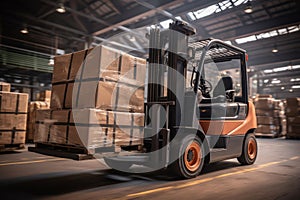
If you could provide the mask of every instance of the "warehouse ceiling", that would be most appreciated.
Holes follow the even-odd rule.
[[[125,32],[132,35],[133,29],[157,24],[163,28],[172,20],[179,19],[184,20],[194,26],[197,30],[197,38],[201,39],[210,37],[222,39],[247,50],[249,56],[250,76],[254,75],[259,83],[259,77],[270,76],[270,84],[273,76],[283,76],[300,77],[300,69],[294,66],[300,65],[300,2],[296,0],[258,0],[254,1],[242,0],[226,0],[222,1],[210,0],[101,0],[60,0],[56,1],[46,0],[12,0],[8,1],[1,1],[1,46],[1,50],[9,55],[19,55],[21,51],[26,50],[25,55],[33,55],[39,58],[37,66],[23,66],[23,68],[43,72],[48,72],[52,69],[46,64],[51,55],[79,50],[97,44],[118,33]],[[120,43],[130,49],[139,49],[142,41],[125,36]],[[1,56],[1,68],[2,74],[9,72],[14,65],[18,66],[20,61],[16,58],[12,64],[3,64],[5,59]],[[266,70],[288,66],[291,66],[287,70],[271,71]],[[57,8],[63,6],[65,13],[58,13]],[[244,12],[247,7],[252,7],[252,13]],[[29,31],[26,35],[19,31],[25,28]],[[263,82],[263,87],[274,87],[274,85],[268,86]],[[281,86],[279,90],[284,87],[291,88],[291,85]],[[25,60],[30,60],[28,56]]]

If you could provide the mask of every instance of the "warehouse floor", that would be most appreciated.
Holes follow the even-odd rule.
[[[300,140],[287,140],[280,138],[278,139],[258,139],[259,149],[259,153],[256,164],[249,166],[240,166],[235,159],[216,163],[207,166],[199,177],[189,180],[179,180],[161,175],[156,174],[142,175],[119,173],[106,167],[105,165],[96,160],[76,161],[36,154],[25,150],[16,152],[6,153],[0,153],[0,185],[1,199],[13,199],[20,198],[24,199],[41,198],[55,199],[59,198],[68,199],[178,199],[252,199],[299,199],[300,193]]]

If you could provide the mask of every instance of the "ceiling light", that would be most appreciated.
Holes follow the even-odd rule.
[[[249,3],[248,3],[244,10],[245,13],[249,14],[253,12],[253,9],[251,4]]]
[[[273,48],[272,51],[273,53],[277,53],[278,51],[278,49],[277,48]]]
[[[21,33],[26,34],[29,32],[27,28],[28,27],[25,27],[21,30],[20,31]]]
[[[57,12],[61,13],[65,13],[66,11],[66,10],[63,3],[59,3],[57,8],[56,9]]]

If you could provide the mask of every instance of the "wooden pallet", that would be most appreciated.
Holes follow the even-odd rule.
[[[83,160],[92,159],[94,158],[93,155],[89,154],[86,148],[78,146],[72,145],[65,145],[53,143],[37,143],[36,142],[35,147],[28,147],[28,151],[34,152],[46,155],[58,157],[67,158],[75,160]]]
[[[15,150],[23,149],[25,148],[25,144],[21,143],[23,144],[8,144],[0,145],[0,152],[14,151]]]

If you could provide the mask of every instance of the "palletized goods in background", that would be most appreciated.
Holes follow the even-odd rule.
[[[287,132],[286,138],[292,138],[299,139],[300,137],[300,98],[289,98],[287,99],[286,100],[286,106]]]
[[[0,91],[9,92],[10,92],[11,86],[9,83],[4,82],[0,82]]]
[[[24,148],[26,132],[27,113],[28,105],[28,95],[23,93],[5,92],[1,91],[0,94],[0,151],[12,150],[17,149]]]
[[[49,109],[50,107],[50,102],[48,101],[33,101],[29,103],[28,114],[27,126],[26,141],[29,142],[34,142],[35,126],[36,128],[35,122],[36,124],[36,114],[37,110],[45,109]],[[42,99],[44,99],[43,97]]]
[[[43,101],[49,103],[50,106],[51,96],[51,90],[45,90],[43,91],[42,91],[36,94],[36,100],[39,101]]]
[[[134,146],[139,149],[142,144],[144,121],[144,86],[146,67],[146,60],[132,56],[123,52],[104,46],[99,46],[92,49],[85,50],[69,54],[55,57],[55,61],[53,74],[50,109],[36,111],[36,120],[34,141],[37,147],[41,145],[52,145],[60,148],[64,147],[74,149],[83,149],[84,154],[94,153],[95,149],[104,148],[114,151],[120,151],[123,146]]]
[[[255,108],[256,108],[257,122],[257,128],[255,134],[257,136],[272,137],[277,137],[282,136],[286,134],[285,128],[286,118],[285,120],[284,109],[284,103],[282,100],[278,100],[274,99],[271,95],[265,95],[258,94],[254,100]]]

